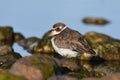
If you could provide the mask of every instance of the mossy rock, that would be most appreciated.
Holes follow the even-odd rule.
[[[38,58],[35,58],[31,60],[32,65],[34,65],[38,67],[42,72],[45,80],[49,77],[53,75],[54,73],[55,75],[55,68],[54,70],[55,65],[53,61],[52,62],[52,58],[45,56],[38,56]]]
[[[12,46],[14,41],[13,36],[14,38],[13,32],[13,28],[10,26],[0,26],[0,46],[7,45],[8,45]]]
[[[86,71],[82,71],[78,72],[72,72],[68,73],[68,75],[79,79],[82,80],[84,78],[93,77],[100,78],[105,76],[107,75],[103,72],[102,72],[90,71],[92,72]]]
[[[84,35],[84,36],[87,41],[91,44],[100,43],[108,43],[109,42],[110,43],[118,40],[116,39],[114,39],[109,36],[102,33],[94,32],[89,32]]]
[[[15,61],[23,57],[18,53],[14,52],[10,52],[10,53],[4,55],[0,55],[0,69],[9,69]]]
[[[15,33],[14,34],[14,41],[17,42],[21,40],[25,39],[25,38],[21,33],[17,32]]]
[[[40,55],[35,55],[29,56],[22,58],[15,62],[15,65],[14,63],[10,70],[10,72],[14,74],[19,76],[23,76],[28,79],[39,80],[40,79],[41,80],[45,80],[49,77],[55,74],[55,63],[50,56],[46,55],[38,54]]]
[[[22,57],[19,53],[14,52],[13,48],[9,45],[3,45],[5,46],[0,46],[0,69],[6,69],[10,68],[13,63],[17,60]]]
[[[19,41],[18,42],[19,45],[21,46],[30,53],[33,54],[34,52],[34,47],[36,47],[41,40],[42,39],[40,39],[36,37],[28,37],[30,38],[23,39]]]
[[[98,56],[106,60],[120,60],[120,40],[112,38],[104,34],[99,33],[95,32],[90,32],[86,34],[85,37],[85,38],[94,50],[96,51],[97,55]]]
[[[28,80],[23,77],[17,76],[12,74],[8,72],[0,72],[0,80]]]
[[[50,32],[49,30],[48,32],[46,32],[43,36],[41,40],[38,44],[38,45],[34,47],[33,54],[42,54],[40,53],[45,54],[47,54],[51,56],[58,57],[59,57],[61,56],[57,53],[55,51],[52,46],[51,41],[51,37],[48,37],[48,36]]]

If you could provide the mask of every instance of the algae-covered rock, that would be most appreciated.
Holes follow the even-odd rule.
[[[48,79],[49,80],[79,80],[70,76],[64,75],[56,75],[58,76],[53,76]]]
[[[90,77],[101,78],[106,76],[107,75],[116,73],[120,73],[120,69],[119,65],[120,67],[120,62],[118,61],[108,61],[100,63],[95,61],[94,62],[84,61],[80,61],[79,66],[80,67],[82,67],[80,69],[74,72],[69,72],[68,75],[78,78],[82,78],[81,79]],[[82,68],[83,66],[83,70]]]
[[[42,54],[40,53],[44,54],[47,54],[51,56],[60,57],[60,55],[55,52],[52,46],[51,41],[51,37],[48,37],[50,32],[49,30],[48,32],[44,34],[41,40],[38,44],[38,45],[34,47],[33,53],[36,54]]]
[[[14,35],[13,28],[10,26],[0,26],[0,69],[6,69],[10,68],[13,63],[18,59],[22,57],[19,53],[14,52],[13,48],[12,48],[14,41]]]
[[[96,51],[97,55],[98,56],[106,60],[120,60],[120,40],[112,38],[104,34],[99,33],[95,32],[90,32],[85,35],[85,39],[88,41],[92,48]]]
[[[97,54],[96,53],[96,58],[94,59],[98,59],[102,58],[100,59],[111,60],[116,60],[120,59],[120,52],[119,54],[120,50],[120,40],[112,38],[104,34],[95,32],[90,32],[86,34],[85,33],[85,38],[91,46],[96,52]],[[38,43],[38,45],[34,47],[34,52],[37,53],[47,53],[51,55],[55,55],[58,56],[54,50],[51,44],[50,37],[47,36],[49,36],[49,32],[51,31],[49,31],[42,37],[44,38],[42,38],[40,43]],[[93,56],[89,54],[84,53],[84,54],[79,57],[80,60],[91,60],[92,57],[93,59]],[[114,56],[113,54],[114,52]]]
[[[86,78],[81,80],[120,80],[120,73],[116,73],[114,74],[110,74],[102,78],[93,78],[95,77],[91,78]]]
[[[36,50],[36,52],[49,53],[47,54],[55,53],[51,43],[51,38],[49,37],[48,36],[50,32],[49,30],[48,32],[44,34],[41,40],[41,41],[36,48],[35,52]]]
[[[30,38],[20,40],[20,41],[17,43],[25,49],[32,54],[33,52],[34,54],[34,47],[36,47],[41,40],[39,38],[35,37],[28,37]]]
[[[0,80],[28,80],[23,77],[17,76],[12,74],[8,72],[0,72]]]
[[[55,69],[54,68],[55,64],[53,60],[51,59],[52,58],[46,55],[32,55],[34,56],[30,56],[22,58],[19,60],[11,67],[10,72],[14,74],[19,76],[23,76],[29,80],[45,80],[49,77],[55,74]]]
[[[13,30],[11,26],[0,26],[0,46],[7,45],[8,45],[12,46],[14,41],[13,36],[14,38],[13,31]]]
[[[102,33],[94,32],[89,32],[84,35],[84,36],[87,41],[91,44],[100,43],[106,43],[117,42],[118,41],[119,43],[120,40],[114,39],[109,36]]]
[[[12,53],[0,56],[0,60],[1,66],[0,64],[0,69],[9,69],[15,61],[21,58],[21,55],[18,53],[14,53],[16,52]]]
[[[101,26],[105,25],[109,23],[109,21],[103,18],[91,17],[85,17],[82,21],[83,23],[87,24],[91,25],[89,24],[96,25],[101,25]]]
[[[13,52],[13,51],[12,47],[8,45],[3,45],[5,46],[0,46],[0,55],[4,55],[9,53],[12,52]]]
[[[15,33],[14,34],[14,41],[17,42],[21,40],[25,39],[25,38],[21,33],[17,32]]]
[[[3,69],[10,68],[13,63],[18,59],[22,57],[19,53],[14,52],[14,51],[11,46],[7,45],[3,45],[5,46],[0,46],[0,62],[1,64],[0,69]]]
[[[92,55],[84,53],[83,55],[79,56],[79,59],[82,60],[92,60],[90,59],[94,60],[98,59],[113,60],[119,60],[120,58],[120,40],[112,38],[111,37],[101,33],[93,32],[89,32],[83,36],[85,37],[85,38],[93,49],[94,49],[97,54],[95,56],[97,57],[93,57]],[[52,46],[51,42],[51,38],[49,36],[50,31],[48,31],[42,38],[41,40],[34,38],[30,38],[20,41],[20,45],[21,45],[25,48],[32,54],[46,54],[54,56],[61,56],[55,52]],[[96,59],[91,59],[94,58]]]

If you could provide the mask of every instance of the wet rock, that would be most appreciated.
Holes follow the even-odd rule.
[[[0,26],[0,46],[7,45],[8,45],[12,46],[14,41],[13,36],[14,38],[13,31],[13,30],[11,26]]]
[[[71,72],[75,72],[79,70],[80,70],[81,67],[79,63],[79,60],[74,59],[76,58],[73,58],[69,59],[62,59],[58,61],[60,61],[60,65],[59,65],[62,69],[63,67],[63,72],[65,68],[67,71],[67,69]],[[57,61],[56,60],[56,62],[57,62]]]
[[[21,40],[25,39],[25,38],[21,33],[17,32],[15,33],[14,34],[14,41],[17,42]]]
[[[115,73],[117,74],[110,74],[105,77],[101,78],[88,78],[82,80],[120,80],[120,73]]]
[[[91,44],[102,43],[104,43],[117,42],[119,40],[109,37],[111,36],[106,35],[102,33],[94,32],[89,32],[84,35],[85,39]]]
[[[12,53],[0,56],[0,60],[1,64],[0,69],[9,69],[15,61],[16,61],[21,58],[21,55],[18,53],[14,53],[16,52]]]
[[[0,46],[0,55],[4,55],[9,53],[12,52],[13,52],[13,51],[12,47],[8,45],[3,45],[5,46]]]
[[[59,71],[58,69],[59,73],[56,75],[64,75],[62,74],[67,75],[71,77],[74,77],[76,79],[81,79],[85,78],[92,77],[100,78],[110,74],[119,73],[120,71],[120,67],[119,69],[120,63],[119,61],[111,61],[107,62],[109,61],[101,62],[97,61],[91,62],[92,61],[81,60],[74,58],[73,59],[71,58],[69,59],[59,59],[57,60],[59,61],[55,60],[57,64],[58,66],[59,64]]]
[[[22,57],[21,56],[19,53],[14,52],[13,48],[12,48],[14,41],[14,35],[13,28],[10,26],[0,26],[0,69],[6,69],[10,68],[13,63],[18,59]]]
[[[120,40],[112,38],[104,34],[99,33],[95,32],[90,32],[85,35],[85,39],[91,44],[92,48],[96,51],[97,55],[98,56],[106,60],[119,60],[120,58]]]
[[[93,56],[89,54],[85,53],[79,57],[77,57],[81,60],[119,60],[120,58],[120,53],[119,55],[120,49],[120,40],[112,38],[111,37],[101,33],[93,32],[87,32],[89,33],[85,34],[84,38],[85,36],[85,38],[91,46],[96,52],[97,54],[94,56]],[[48,38],[49,32],[49,30],[42,38],[41,40],[37,38],[34,38],[34,37],[23,40],[22,40],[18,43],[25,48],[32,54],[46,54],[58,57],[61,56],[55,52],[52,46],[51,42],[51,38],[49,36]],[[114,52],[114,56],[113,54]]]
[[[62,74],[67,75],[73,77],[76,79],[81,79],[87,77],[94,77],[92,76],[97,77],[102,77],[106,75],[108,74],[106,73],[102,70],[99,71],[99,70],[101,67],[99,69],[99,66],[97,71],[96,69],[96,65],[100,65],[98,64],[94,65],[96,64],[91,64],[91,62],[89,61],[82,61],[78,59],[74,58],[67,59],[63,58],[64,59],[58,59],[54,61],[57,63],[57,64],[59,68],[57,69],[57,73],[55,74],[60,75],[64,75]]]
[[[45,32],[45,34],[42,38],[40,42],[39,42],[37,46],[34,47],[33,52],[34,54],[38,54],[42,53],[43,54],[47,54],[51,56],[58,57],[62,57],[60,55],[55,52],[52,46],[51,42],[51,38],[49,37],[48,36],[50,32],[49,30],[46,34]]]
[[[20,41],[17,43],[29,52],[32,53],[34,53],[34,47],[36,47],[41,40],[39,38],[35,37],[31,37],[29,38],[20,40]]]
[[[79,68],[80,66],[81,65],[82,66],[80,69],[80,70],[79,70],[75,72],[71,72],[67,73],[71,76],[75,76],[74,77],[82,79],[82,78],[86,78],[90,77],[88,78],[92,77],[101,78],[106,76],[107,75],[116,73],[120,73],[120,67],[119,69],[120,63],[119,61],[108,61],[110,62],[107,61],[103,63],[98,64],[97,62],[92,62],[92,63],[88,61],[81,61],[79,64]],[[82,67],[83,67],[83,69],[81,69]]]
[[[51,44],[51,43],[50,39],[42,39],[40,43],[37,43],[39,44],[35,47],[34,48],[34,52],[32,52],[36,54],[37,52],[37,54],[41,53],[55,56],[59,54],[55,53],[55,52]]]
[[[11,46],[7,45],[3,45],[5,46],[0,46],[0,64],[1,62],[0,66],[1,64],[0,69],[3,69],[10,68],[13,63],[18,59],[22,57],[19,53],[14,52]]]
[[[116,60],[120,59],[120,53],[119,55],[120,49],[120,40],[115,39],[108,36],[107,35],[95,32],[90,32],[86,34],[85,37],[85,38],[91,46],[96,52],[97,54],[95,58],[95,56],[93,57],[92,55],[85,53],[78,58],[81,60],[92,60],[90,59],[95,60]],[[34,47],[33,52],[34,53],[39,53],[37,54],[42,53],[47,54],[55,56],[60,56],[58,53],[57,55],[53,48],[51,44],[50,37],[48,37],[49,33],[49,30],[43,37],[40,42],[39,42],[37,46]],[[113,54],[114,52],[114,56]]]
[[[74,58],[68,58],[62,57],[54,51],[54,50],[51,44],[50,37],[48,37],[49,33],[49,31],[44,35],[42,39],[40,39],[36,37],[32,37],[25,39],[23,35],[19,33],[13,33],[12,29],[10,29],[10,34],[8,38],[8,34],[4,31],[2,32],[0,28],[0,37],[0,41],[3,43],[0,43],[0,71],[1,69],[3,70],[11,68],[10,69],[10,73],[20,76],[23,76],[29,80],[40,80],[40,79],[44,80],[48,79],[49,80],[55,80],[59,79],[68,80],[73,80],[87,78],[91,77],[95,78],[99,78],[102,79],[102,77],[103,77],[110,74],[119,73],[120,71],[120,67],[119,69],[120,64],[119,61],[105,61],[108,60],[119,60],[120,58],[120,53],[119,55],[120,49],[120,40],[115,39],[108,36],[107,35],[95,32],[90,32],[85,35],[86,40],[88,41],[91,46],[97,53],[97,55],[96,56],[92,56],[86,53],[81,56]],[[32,54],[36,54],[35,55],[22,58],[19,53],[14,52],[13,48],[12,50],[13,41],[15,41],[21,46]],[[7,38],[9,40],[10,38],[10,42],[6,42]],[[21,58],[20,60],[17,59]],[[113,54],[114,52],[114,56]]]
[[[41,41],[36,48],[35,51],[36,52],[48,53],[49,54],[54,53],[52,55],[55,53],[51,43],[51,38],[47,36],[49,35],[50,31],[46,32],[48,33],[45,33],[41,40]]]
[[[54,68],[55,64],[53,60],[51,59],[52,58],[46,55],[32,55],[34,56],[30,56],[22,58],[19,60],[11,67],[10,72],[16,75],[20,76],[24,76],[24,77],[28,79],[26,80],[45,80],[49,77],[55,74],[55,69]]]
[[[109,21],[103,18],[99,18],[91,17],[87,17],[82,20],[83,22],[83,23],[87,24],[98,25],[105,25],[111,22],[109,22]]]
[[[57,76],[53,76],[47,80],[79,80],[70,76],[64,75],[59,75]]]
[[[76,80],[76,79],[78,80],[80,79],[92,77],[99,78],[103,77],[109,74],[112,74],[118,72],[119,74],[120,70],[120,67],[119,69],[120,64],[119,61],[114,62],[116,61],[105,62],[101,64],[101,63],[95,61],[95,62],[80,60],[81,59],[72,58],[66,59],[68,58],[63,58],[59,59],[55,57],[52,57],[46,54],[44,54],[40,53],[42,54],[30,56],[22,58],[15,63],[10,70],[10,72],[16,75],[23,76],[29,80],[36,80],[43,79],[41,80],[48,79],[54,79],[52,80],[61,79],[66,80],[68,79],[73,80],[71,79]]]
[[[28,80],[22,77],[17,76],[9,73],[10,72],[0,72],[0,80]]]

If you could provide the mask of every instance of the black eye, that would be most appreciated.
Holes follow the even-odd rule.
[[[60,31],[61,30],[58,26],[58,28],[56,28],[56,31]]]

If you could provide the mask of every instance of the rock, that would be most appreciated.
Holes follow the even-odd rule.
[[[70,76],[64,75],[60,75],[56,76],[53,76],[46,80],[79,80]]]
[[[32,52],[30,53],[35,54],[42,54],[40,53],[45,54],[56,57],[62,57],[60,55],[55,52],[52,46],[51,41],[50,39],[52,38],[48,37],[49,33],[49,31],[46,33],[45,34],[42,38],[38,43],[37,45],[32,48]]]
[[[8,45],[12,46],[14,41],[13,36],[14,38],[13,31],[13,30],[11,26],[0,26],[0,46],[7,45]]]
[[[60,61],[59,64],[60,67],[63,68],[64,73],[63,71],[64,74],[66,72],[64,70],[65,68],[67,72],[67,68],[70,72],[75,72],[79,70],[81,69],[79,68],[82,68],[80,64],[78,64],[79,62],[80,61],[75,59],[75,58],[72,58],[68,59],[62,59],[58,61]],[[57,60],[56,62],[58,62]]]
[[[1,64],[0,69],[5,69],[8,68],[6,69],[10,68],[13,63],[18,59],[22,57],[19,53],[14,52],[11,46],[7,45],[3,45],[5,46],[0,46],[0,62]]]
[[[0,46],[0,55],[4,55],[9,53],[12,52],[13,52],[13,51],[12,47],[8,45],[3,45],[5,46]]]
[[[89,54],[85,53],[79,57],[77,57],[81,60],[119,60],[120,58],[120,53],[119,55],[120,49],[120,40],[115,39],[108,36],[107,35],[95,32],[90,32],[86,34],[85,33],[85,38],[91,46],[96,52],[96,54],[97,52],[96,57]],[[38,45],[34,47],[34,51],[32,52],[37,53],[43,53],[55,56],[60,56],[58,53],[57,55],[53,48],[51,44],[50,37],[48,37],[49,33],[49,30],[43,37]],[[114,52],[114,56],[113,54]]]
[[[37,43],[39,44],[35,47],[34,48],[34,52],[32,53],[37,53],[37,54],[41,53],[55,56],[56,56],[60,55],[56,53],[55,52],[51,44],[51,43],[50,39],[42,39],[40,43]]]
[[[99,33],[95,32],[90,32],[86,34],[85,33],[85,38],[91,46],[96,52],[96,54],[97,52],[96,57],[89,54],[85,53],[82,55],[78,57],[81,60],[119,60],[120,58],[120,53],[119,55],[120,49],[120,40],[112,38],[104,34]],[[55,52],[51,44],[51,40],[50,39],[52,38],[48,37],[49,33],[49,30],[42,38],[41,40],[37,38],[30,38],[20,41],[20,43],[19,44],[23,46],[25,48],[32,54],[39,54],[41,53],[46,54],[57,57],[60,57],[60,55]],[[113,54],[114,52],[114,56]]]
[[[28,80],[22,77],[17,76],[9,73],[10,72],[0,72],[0,80]]]
[[[18,59],[22,57],[19,53],[14,52],[13,48],[12,48],[14,41],[14,35],[13,28],[10,26],[0,26],[0,69],[6,69],[10,68],[13,63]]]
[[[91,63],[92,62],[86,61],[82,61],[78,64],[82,66],[81,68],[80,69],[82,70],[78,70],[77,72],[71,72],[67,73],[71,76],[72,76],[80,78],[79,77],[82,79],[83,78],[88,78],[93,77],[98,78],[105,77],[107,75],[116,73],[120,73],[120,67],[119,69],[120,63],[119,61],[107,61],[103,63],[101,63],[97,64],[99,63],[95,61]],[[84,68],[82,69],[81,69],[82,67]]]
[[[115,73],[117,74],[110,74],[102,78],[88,78],[82,80],[120,80],[120,73]]]
[[[17,42],[26,38],[20,33],[16,32],[15,34],[14,32],[14,41]]]
[[[34,46],[34,53],[36,54],[43,53],[41,54],[46,54],[50,56],[55,56],[53,57],[61,58],[63,56],[61,56],[57,53],[55,51],[52,46],[51,41],[51,37],[49,37],[50,31],[46,32],[43,36],[41,40],[35,48]]]
[[[70,80],[87,78],[91,77],[100,78],[105,76],[111,74],[118,72],[120,72],[120,68],[119,67],[120,65],[118,61],[111,62],[110,60],[110,62],[106,62],[102,63],[103,64],[96,62],[84,61],[78,60],[80,59],[72,58],[68,59],[64,58],[59,59],[45,54],[38,54],[40,55],[35,55],[22,58],[19,60],[14,64],[13,65],[10,70],[10,72],[16,75],[23,76],[29,80],[37,80],[42,79],[42,80],[46,79],[51,80],[61,79],[65,80],[70,79]],[[117,66],[114,66],[115,65]]]
[[[3,27],[1,28],[0,29],[0,74],[0,78],[1,76],[2,75],[6,75],[6,71],[9,72],[7,76],[3,77],[3,79],[8,76],[22,76],[26,78],[28,80],[47,80],[45,79],[52,80],[77,80],[87,78],[91,78],[89,77],[100,79],[105,79],[101,77],[105,77],[107,75],[116,73],[120,73],[120,67],[119,69],[120,64],[118,60],[120,60],[120,40],[112,38],[104,34],[99,33],[95,32],[90,32],[86,34],[85,33],[85,38],[91,46],[97,53],[97,55],[96,56],[92,56],[88,54],[84,53],[84,54],[78,57],[74,58],[66,58],[61,56],[55,52],[51,44],[50,37],[48,37],[49,33],[49,31],[40,39],[36,37],[31,37],[26,39],[21,33],[14,33],[11,27]],[[32,56],[28,56],[23,58],[21,58],[22,56],[18,53],[14,52],[12,46],[14,42],[15,41],[21,46],[32,54],[34,54]],[[5,71],[5,73],[1,73],[1,71]],[[118,77],[118,74],[114,76]],[[108,61],[110,60],[115,60],[113,61]],[[17,77],[15,78],[18,80]],[[112,78],[109,76],[108,76],[108,77]],[[12,73],[13,75],[10,74]],[[114,56],[113,54],[114,52]]]
[[[102,33],[98,33],[98,32],[89,32],[84,35],[85,38],[90,44],[96,44],[96,43],[111,43],[111,42],[117,42],[119,40],[111,38],[111,37]],[[119,41],[120,41],[120,40]]]
[[[90,32],[86,34],[85,37],[85,38],[94,50],[96,51],[97,55],[95,55],[106,60],[120,60],[120,40],[112,38],[104,34],[99,33],[95,32]],[[82,58],[87,59],[85,58],[90,59],[91,59],[92,56],[88,55],[86,55],[88,56],[84,55],[79,58],[82,59],[80,58],[84,59]],[[114,56],[113,54],[114,52]]]
[[[35,37],[31,37],[29,38],[20,40],[20,41],[17,43],[29,52],[32,53],[34,53],[34,47],[36,47],[41,40],[39,38]]]
[[[50,32],[49,30],[48,32],[44,34],[41,40],[41,41],[35,49],[34,51],[37,53],[41,52],[42,53],[54,55],[55,52],[52,46],[51,41],[50,39],[52,38],[48,37],[48,36]]]
[[[83,22],[83,23],[87,24],[98,25],[105,25],[111,22],[109,22],[109,21],[103,18],[90,17],[87,17],[82,20]]]
[[[14,64],[13,65],[10,70],[10,72],[16,75],[20,76],[24,76],[24,77],[28,79],[26,80],[45,80],[49,77],[55,74],[55,69],[54,68],[55,64],[53,60],[51,59],[52,58],[46,55],[32,55],[34,56],[29,56],[22,58],[19,60]]]

